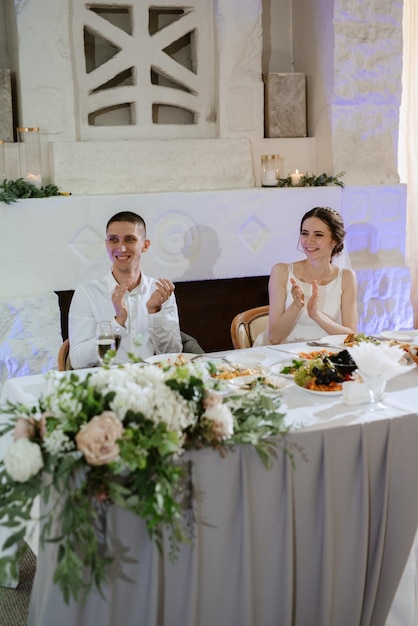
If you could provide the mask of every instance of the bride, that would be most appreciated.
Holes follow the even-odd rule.
[[[254,345],[278,344],[283,342],[302,341],[320,338],[325,335],[356,333],[358,320],[357,303],[357,286],[355,273],[351,269],[338,267],[332,260],[343,251],[345,233],[343,221],[339,213],[329,207],[315,207],[306,213],[301,220],[299,242],[307,259],[288,264],[280,263],[273,266],[269,280],[269,329],[257,337]]]

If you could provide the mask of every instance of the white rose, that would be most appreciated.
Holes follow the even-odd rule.
[[[16,441],[9,447],[4,456],[4,465],[7,472],[15,482],[25,482],[37,474],[44,465],[41,450],[38,444],[32,442],[25,438],[21,438]]]
[[[206,410],[202,417],[212,422],[213,424],[212,431],[215,439],[225,439],[232,436],[234,432],[233,425],[233,416],[229,408],[223,404],[215,404],[215,405]]]

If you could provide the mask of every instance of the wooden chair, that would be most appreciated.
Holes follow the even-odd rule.
[[[70,362],[69,353],[70,348],[69,339],[67,338],[62,344],[59,349],[57,362],[59,371],[65,371],[73,369]]]
[[[252,347],[257,336],[268,328],[269,305],[264,305],[249,309],[238,314],[232,319],[230,330],[233,347],[236,349],[247,348]]]

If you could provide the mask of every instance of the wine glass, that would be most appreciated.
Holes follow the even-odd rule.
[[[116,353],[118,350],[121,342],[122,334],[122,330],[120,326],[115,322],[117,321],[112,321],[112,328],[114,333],[115,341],[115,347]]]
[[[111,321],[98,321],[96,328],[96,344],[98,357],[101,365],[111,365],[116,355],[116,346],[115,331]]]
[[[370,405],[368,406],[368,410],[373,411],[377,411],[386,408],[384,404],[381,402],[386,386],[387,380],[381,375],[377,375],[366,373],[362,370],[358,370],[364,382],[367,386],[369,390],[370,396]]]

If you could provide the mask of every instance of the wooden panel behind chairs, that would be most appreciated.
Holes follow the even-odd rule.
[[[252,347],[257,336],[268,328],[269,305],[264,305],[263,306],[255,307],[237,314],[232,320],[230,329],[232,344],[235,349],[247,348]]]
[[[231,321],[237,312],[268,303],[268,284],[269,276],[256,276],[243,278],[217,279],[176,283],[176,295],[178,304],[181,328],[195,336],[206,352],[227,350],[232,348],[230,329]]]

